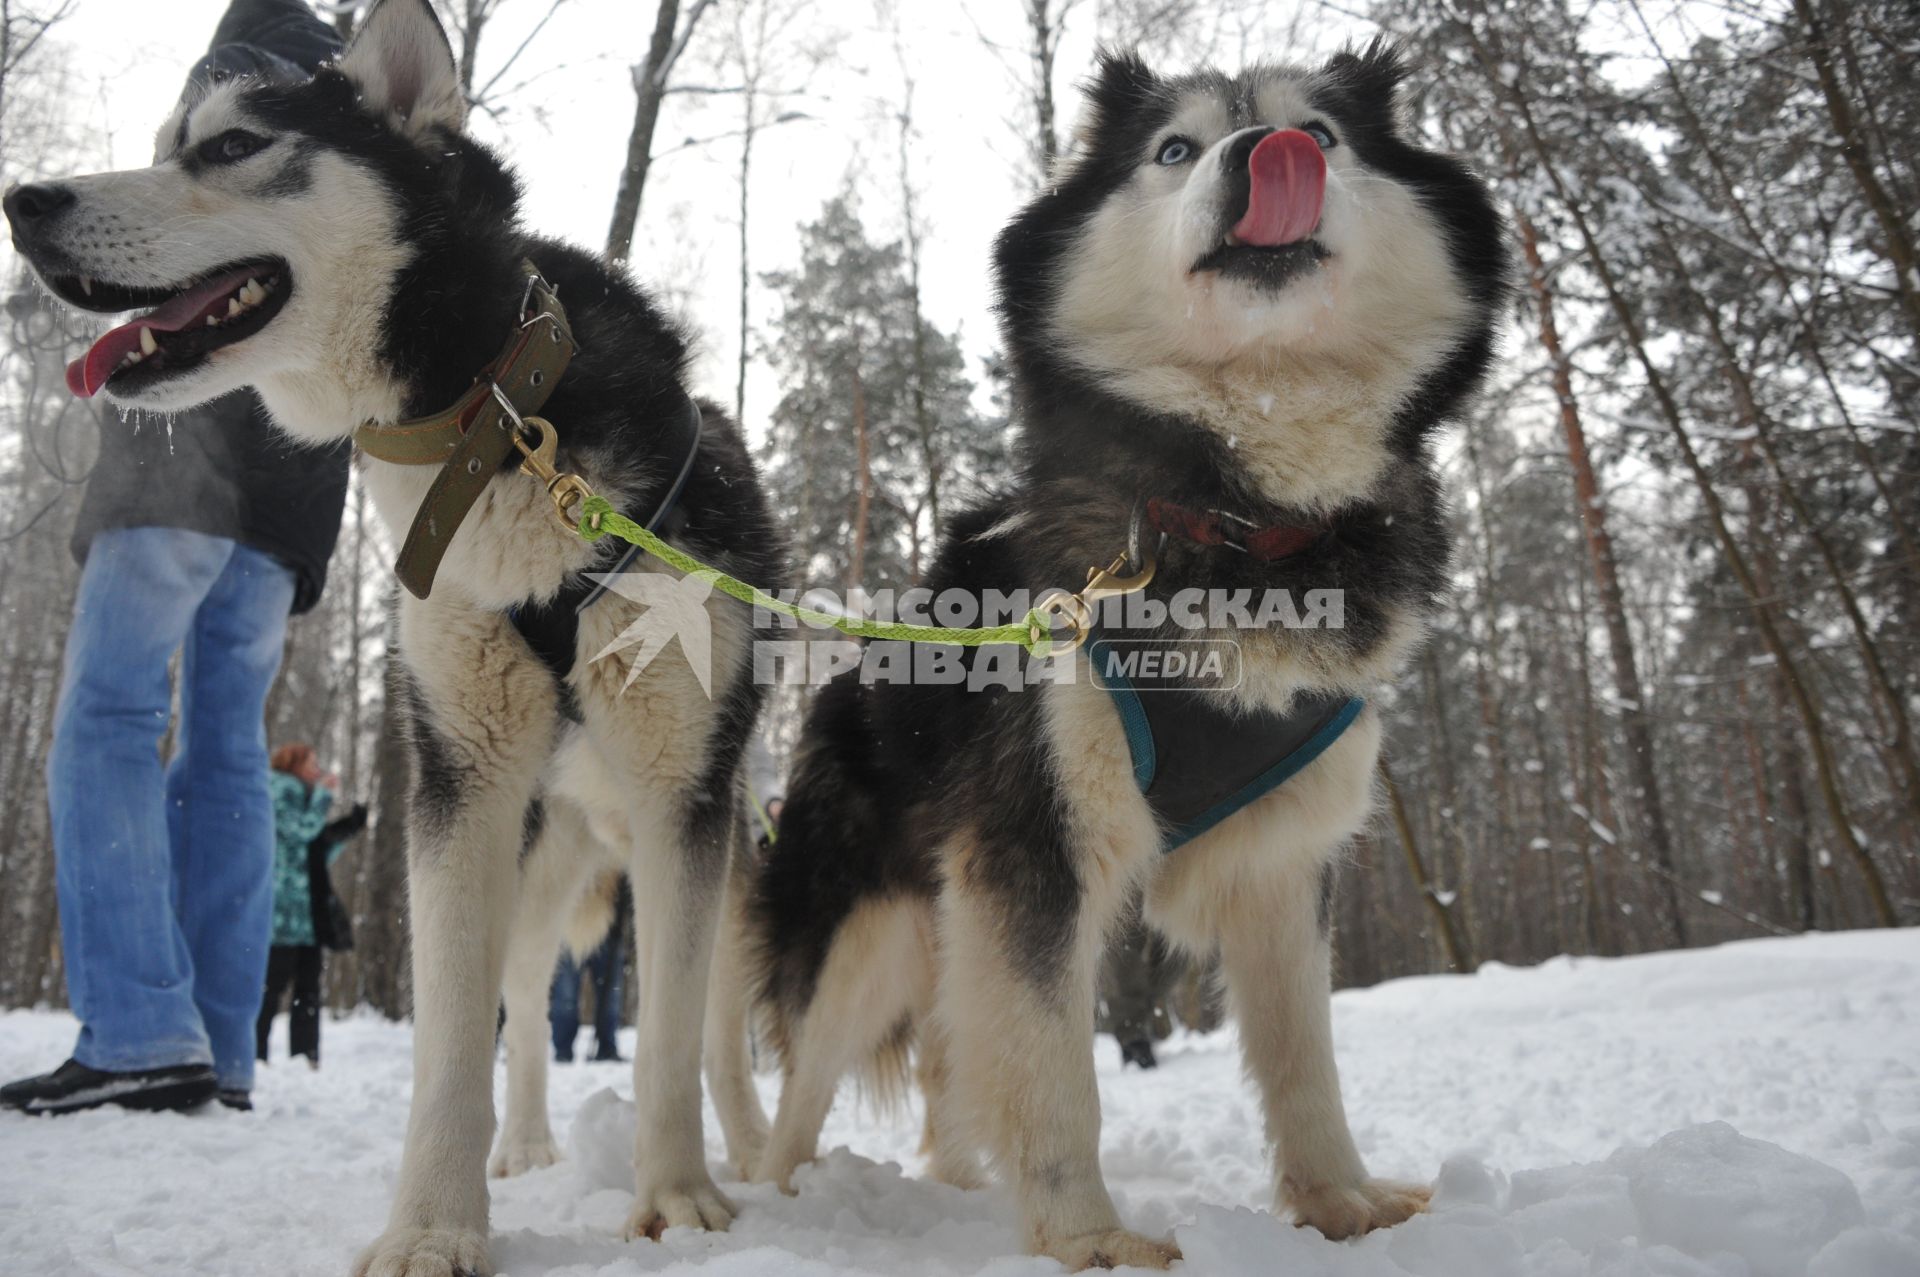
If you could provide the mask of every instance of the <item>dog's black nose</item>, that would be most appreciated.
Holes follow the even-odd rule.
[[[1257,126],[1248,128],[1233,136],[1229,144],[1222,152],[1222,163],[1224,171],[1230,174],[1243,173],[1248,169],[1251,154],[1259,142],[1276,131],[1272,127]]]
[[[73,204],[76,198],[70,188],[51,184],[14,185],[1,202],[6,216],[16,232],[26,232]]]

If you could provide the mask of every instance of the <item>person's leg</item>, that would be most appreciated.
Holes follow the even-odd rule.
[[[620,1061],[617,1034],[620,1023],[624,989],[624,980],[626,927],[617,919],[612,931],[597,951],[594,958],[596,1061]]]
[[[1103,958],[1100,979],[1100,995],[1106,1005],[1105,1026],[1120,1046],[1123,1066],[1133,1063],[1146,1070],[1157,1066],[1152,1047],[1155,990],[1152,969],[1152,939],[1135,903],[1130,905],[1124,922],[1109,944]]]
[[[205,1026],[222,1089],[250,1090],[254,1063],[254,1027],[270,943],[274,835],[264,718],[265,700],[280,663],[295,586],[293,573],[270,556],[237,545],[195,617],[182,654],[180,744],[167,778],[180,928],[190,950],[195,974],[193,996]]]
[[[263,1062],[267,1060],[271,1025],[293,976],[293,946],[274,945],[270,951],[263,998],[256,1022],[256,1059]]]
[[[317,944],[294,947],[294,965],[290,1019],[290,1053],[294,1056],[305,1055],[314,1067],[318,1067],[320,1057],[321,983],[323,967],[323,951]]]
[[[64,955],[71,1005],[82,1026],[73,1056],[88,1067],[115,1072],[212,1062],[212,1048],[194,999],[195,977],[189,946],[176,917],[166,803],[158,746],[171,712],[168,661],[188,633],[197,609],[234,553],[233,542],[175,529],[135,528],[104,531],[92,543],[77,597],[47,774]]]
[[[559,1062],[573,1062],[574,1045],[579,1029],[579,1002],[580,969],[571,953],[563,950],[556,966],[549,1002],[549,1014],[555,1060]]]

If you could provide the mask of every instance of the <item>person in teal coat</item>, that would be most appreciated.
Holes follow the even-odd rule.
[[[290,1030],[291,1055],[307,1057],[312,1067],[319,1067],[321,984],[324,969],[323,942],[337,945],[342,938],[320,934],[327,923],[331,886],[326,871],[366,823],[366,807],[357,804],[349,814],[329,824],[328,818],[339,789],[339,777],[323,770],[311,745],[287,744],[274,751],[270,781],[275,829],[273,928],[266,983],[256,1027],[257,1059],[267,1060],[270,1028],[284,994],[291,985]]]

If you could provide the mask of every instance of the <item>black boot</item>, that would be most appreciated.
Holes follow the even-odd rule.
[[[1121,1042],[1123,1068],[1128,1064],[1134,1064],[1144,1070],[1148,1070],[1158,1067],[1151,1041],[1145,1038]]]
[[[194,1064],[121,1072],[100,1071],[70,1059],[53,1072],[20,1080],[0,1088],[0,1105],[37,1115],[57,1115],[113,1104],[139,1110],[185,1110],[213,1098],[219,1086],[211,1065]]]

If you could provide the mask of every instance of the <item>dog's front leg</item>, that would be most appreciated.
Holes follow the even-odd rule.
[[[965,849],[952,858],[941,899],[940,978],[935,1012],[950,1049],[956,1110],[974,1117],[998,1161],[1013,1177],[1031,1251],[1057,1258],[1071,1270],[1128,1266],[1164,1269],[1181,1256],[1174,1244],[1123,1229],[1099,1168],[1100,1104],[1093,1064],[1094,972],[1108,924],[1124,895],[1123,871],[1085,861],[1084,873],[1071,864],[1064,846],[1002,846]]]
[[[637,1116],[636,1201],[625,1231],[629,1239],[645,1236],[657,1240],[666,1227],[681,1226],[725,1231],[736,1209],[715,1185],[705,1161],[701,1090],[702,1032],[707,986],[733,826],[730,805],[704,794],[689,805],[663,802],[638,804],[631,821],[643,844],[635,852],[632,875],[640,988],[634,1074]]]
[[[404,1152],[387,1231],[359,1257],[356,1277],[403,1277],[488,1272],[488,1197],[484,1170],[493,1126],[492,1085],[495,1027],[505,938],[514,888],[519,817],[496,810],[498,803],[469,801],[445,824],[428,813],[411,821],[409,888],[414,980],[414,1052],[413,1091]]]
[[[1337,1240],[1395,1224],[1426,1208],[1430,1189],[1370,1179],[1354,1144],[1344,1112],[1331,1032],[1331,951],[1322,902],[1323,874],[1332,873],[1333,863],[1306,858],[1267,877],[1258,889],[1244,889],[1221,921],[1222,960],[1249,1074],[1261,1091],[1268,1137],[1276,1159],[1276,1209],[1291,1209],[1297,1221]]]
[[[502,971],[528,803],[553,737],[551,680],[520,648],[517,656],[503,619],[434,608],[430,624],[410,601],[401,614],[401,646],[410,672],[411,730],[416,756],[409,815],[408,875],[413,965],[414,1039],[413,1091],[405,1147],[387,1229],[355,1262],[355,1277],[440,1277],[489,1273],[486,1159],[493,1126],[492,1073]]]

